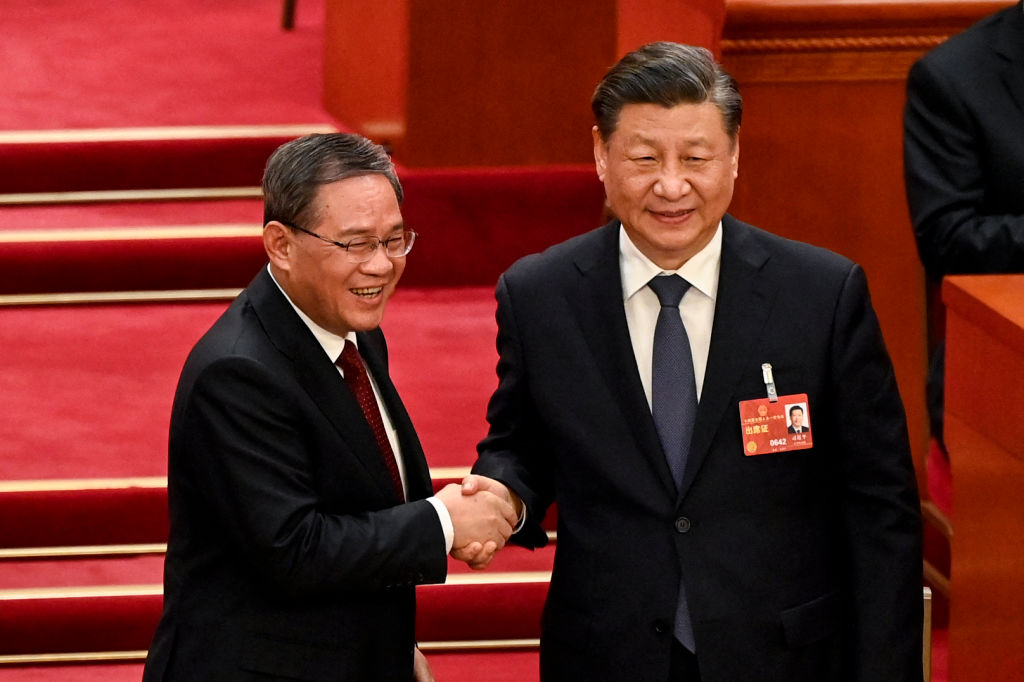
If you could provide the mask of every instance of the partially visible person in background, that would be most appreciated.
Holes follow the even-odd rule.
[[[913,65],[909,73],[904,121],[904,145],[906,192],[919,252],[930,281],[934,354],[928,380],[928,404],[932,434],[942,444],[944,363],[942,341],[943,316],[937,300],[937,285],[945,275],[1024,272],[1024,1],[990,16],[932,50]]]

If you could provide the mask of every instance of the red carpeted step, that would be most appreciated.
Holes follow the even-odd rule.
[[[0,560],[163,553],[168,533],[166,480],[158,477],[142,479],[76,479],[24,481],[0,481],[0,517],[10,521],[0,526]],[[501,570],[550,570],[550,558],[534,560],[529,558],[533,553],[516,548],[516,552],[524,555],[521,565]],[[437,471],[455,473],[451,478],[434,478],[434,490],[460,480],[468,472],[468,468],[451,468]],[[553,507],[544,518],[545,528],[555,530],[558,516]],[[456,570],[462,570],[463,565],[453,561]],[[6,583],[0,577],[0,587]]]
[[[152,215],[146,214],[148,204],[129,204],[118,210],[104,203],[103,209],[0,207],[0,264],[6,275],[0,283],[0,294],[238,288],[245,286],[265,259],[260,234],[262,211],[257,203],[228,202],[222,210],[212,201],[179,204],[182,217],[170,215],[166,201],[152,206]],[[421,234],[403,279],[406,286],[493,286],[500,274],[517,258],[593,228],[602,221],[603,190],[590,165],[534,168],[402,170],[401,175],[406,194],[403,214],[409,226]],[[249,209],[248,222],[236,222],[242,205]],[[124,216],[133,216],[137,222],[126,224]],[[202,210],[210,211],[202,220],[196,220]]]
[[[539,680],[539,663],[537,651],[498,651],[460,651],[454,652],[428,651],[426,655],[436,679],[448,682],[475,682],[482,679],[491,682],[530,682]],[[62,682],[73,679],[77,682],[137,682],[142,676],[142,663],[109,664],[96,663],[88,665],[24,666],[0,668],[0,679],[4,682]],[[931,682],[947,682],[947,669],[946,632],[936,632]]]
[[[476,574],[463,576],[451,576],[445,585],[421,585],[417,590],[417,639],[422,642],[529,640],[539,638],[541,613],[547,592],[550,573],[531,573]]]
[[[166,437],[172,397],[180,369],[191,346],[227,306],[227,301],[213,302],[0,307],[0,345],[4,350],[0,380],[0,411],[3,415],[4,458],[0,458],[0,480],[63,478],[109,478],[166,475]],[[389,339],[391,373],[415,423],[432,467],[469,466],[475,459],[475,445],[486,432],[485,405],[495,385],[494,304],[491,287],[433,289],[400,288],[390,305],[384,327]]]
[[[125,652],[146,650],[163,608],[161,584],[23,589],[0,589],[0,656],[89,652]],[[541,572],[452,576],[447,584],[422,586],[418,589],[417,628],[418,638],[433,645],[458,643],[464,648],[510,640],[519,645],[539,637],[540,615],[547,589],[549,573]]]
[[[21,194],[131,190],[258,187],[268,157],[281,143],[312,132],[333,132],[337,126],[319,123],[270,126],[209,126],[102,130],[16,131],[0,132],[0,202],[18,201]],[[47,198],[24,196],[19,201],[29,203]]]
[[[139,585],[162,585],[164,558],[163,552],[145,555],[89,557],[61,557],[42,559],[0,559],[0,589],[63,588],[98,586]]]
[[[73,482],[48,489],[40,485],[18,487],[8,482],[0,482],[0,517],[6,520],[0,527],[0,548],[23,548],[79,545],[127,545],[165,543],[168,531],[166,482],[161,479],[136,482],[129,480],[108,485],[94,483],[90,487],[74,488]]]
[[[428,651],[426,655],[436,679],[448,682],[475,682],[482,679],[491,682],[530,682],[539,680],[539,654],[537,650],[520,651],[500,650],[482,651]],[[87,664],[16,666],[0,668],[0,679],[4,682],[62,682],[72,679],[78,682],[136,682],[142,677],[143,663],[106,664],[102,663]],[[935,653],[943,659],[933,663],[931,682],[947,682],[946,650],[937,641]]]
[[[533,682],[539,679],[539,655],[537,650],[526,651],[495,649],[482,651],[444,651],[428,650],[426,655],[436,679],[445,682]],[[70,679],[79,682],[137,682],[142,677],[143,663],[95,663],[52,665],[33,665],[0,667],[0,682],[65,682]]]
[[[0,559],[0,589],[74,587],[106,585],[161,584],[163,579],[164,553],[122,556],[64,556],[45,558]],[[448,572],[451,577],[466,575],[486,577],[493,574],[550,572],[553,564],[554,543],[533,551],[512,545],[504,548],[485,571],[472,571],[464,564],[449,557]]]
[[[146,649],[158,622],[162,606],[162,592],[160,584],[140,586],[114,586],[24,590],[0,590],[0,656],[73,652],[133,651]]]

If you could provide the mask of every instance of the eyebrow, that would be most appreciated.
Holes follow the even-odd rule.
[[[352,238],[364,236],[377,236],[377,230],[367,227],[358,227],[344,228],[338,234],[338,238]],[[393,233],[403,231],[407,229],[404,221],[394,225],[386,230],[387,233]]]
[[[644,145],[652,147],[658,147],[661,145],[655,140],[639,134],[636,134],[625,143],[628,145]],[[689,138],[683,141],[688,146],[710,146],[711,142],[708,138],[704,136]]]

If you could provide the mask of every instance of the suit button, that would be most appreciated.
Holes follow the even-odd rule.
[[[674,526],[675,530],[679,533],[684,534],[689,532],[691,528],[691,521],[686,517],[680,517],[675,520]]]
[[[654,626],[654,631],[658,634],[664,634],[669,631],[669,626],[667,622],[660,619],[655,621]]]

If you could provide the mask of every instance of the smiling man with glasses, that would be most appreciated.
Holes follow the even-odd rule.
[[[270,157],[264,178],[264,244],[269,263],[192,350],[182,372],[171,416],[168,481],[170,532],[165,568],[164,611],[146,663],[145,680],[213,679],[432,680],[428,663],[414,645],[415,585],[445,582],[448,551],[480,567],[505,543],[518,519],[510,503],[486,491],[466,496],[453,484],[434,495],[427,463],[408,415],[388,375],[386,343],[379,327],[417,235],[405,227],[400,207],[404,192],[383,148],[355,134],[311,135],[285,144]]]

